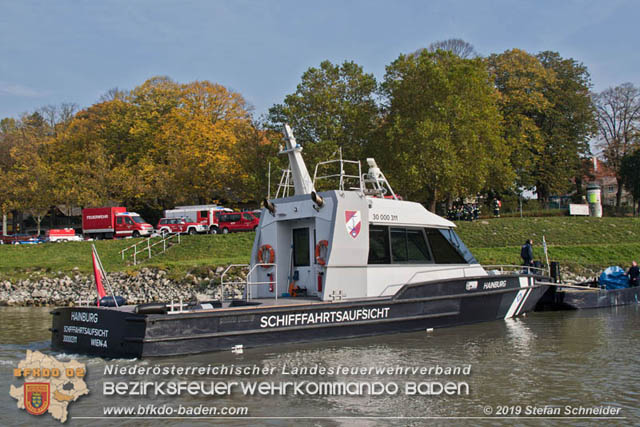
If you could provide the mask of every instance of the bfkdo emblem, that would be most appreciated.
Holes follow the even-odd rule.
[[[28,413],[35,415],[41,415],[47,412],[50,402],[50,383],[24,383],[24,405]]]
[[[361,228],[361,224],[362,226],[360,211],[352,211],[346,210],[345,213],[346,227],[347,231],[351,237],[355,238],[359,235]]]

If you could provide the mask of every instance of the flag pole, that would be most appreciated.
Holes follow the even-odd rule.
[[[548,254],[548,249],[547,245],[544,234],[543,237],[543,245],[548,271],[549,276],[551,275],[549,259]]]
[[[96,249],[95,244],[92,244],[93,250],[94,253],[97,261],[100,272],[108,287],[110,292],[111,292],[114,303],[117,309],[118,305],[118,304],[114,293],[110,283],[109,279],[108,279],[100,258]]]

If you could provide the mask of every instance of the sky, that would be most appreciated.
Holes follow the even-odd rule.
[[[628,81],[639,86],[640,52],[637,46],[637,24],[640,20],[640,1],[614,0],[462,1],[414,0],[343,0],[339,1],[225,0],[94,0],[0,0],[0,117],[16,117],[44,106],[72,102],[83,108],[90,106],[111,88],[132,89],[152,76],[167,76],[180,83],[205,79],[241,93],[254,108],[256,118],[295,90],[303,72],[327,59],[334,63],[353,60],[382,81],[387,66],[402,53],[410,53],[435,41],[460,38],[470,43],[484,56],[518,47],[532,53],[551,50],[584,63],[590,71],[594,90],[599,91]]]

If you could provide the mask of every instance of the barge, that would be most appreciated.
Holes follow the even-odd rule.
[[[594,287],[590,288],[586,287],[579,289],[568,287],[563,287],[561,285],[550,287],[537,304],[536,310],[540,311],[571,310],[611,307],[625,305],[636,304],[640,303],[640,287],[632,287],[616,289],[605,289],[598,287]]]
[[[52,348],[69,353],[82,353],[105,357],[141,357],[189,354],[243,348],[427,330],[509,318],[532,311],[552,281],[544,275],[519,272],[501,274],[480,265],[455,232],[455,224],[425,209],[420,203],[400,200],[373,159],[367,159],[368,171],[362,174],[361,163],[340,159],[319,164],[312,179],[302,158],[302,147],[297,144],[290,128],[285,125],[285,147],[280,152],[288,156],[289,164],[282,196],[265,200],[254,242],[242,299],[227,301],[222,293],[219,300],[187,304],[154,304],[114,307],[65,307],[52,310]],[[326,191],[315,190],[333,179],[337,188]],[[294,194],[286,194],[287,183],[291,183]]]

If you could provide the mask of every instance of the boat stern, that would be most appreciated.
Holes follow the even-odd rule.
[[[103,357],[124,358],[139,357],[142,353],[142,340],[144,336],[146,325],[146,316],[136,314],[127,307],[112,308],[100,307],[66,307],[54,309],[50,312],[52,316],[51,338],[52,348],[71,354],[80,353]]]

